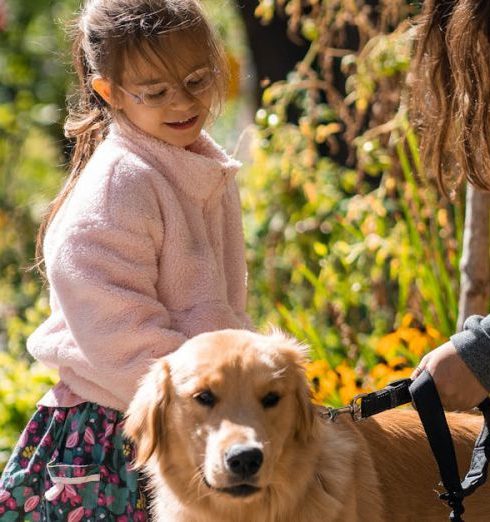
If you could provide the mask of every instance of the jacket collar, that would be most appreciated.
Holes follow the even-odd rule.
[[[142,131],[123,116],[119,116],[110,126],[108,139],[117,141],[148,162],[161,173],[175,186],[188,195],[199,200],[207,200],[222,193],[227,180],[235,175],[242,164],[233,158],[203,130],[195,142],[187,148],[178,147],[159,140]]]

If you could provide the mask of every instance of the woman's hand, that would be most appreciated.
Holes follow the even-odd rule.
[[[427,370],[431,375],[434,381],[442,402],[443,407],[447,410],[467,410],[476,406],[484,399],[488,396],[488,391],[484,388],[459,355],[451,342],[447,342],[432,351],[423,357],[418,366],[411,375],[411,379],[415,379],[423,370]]]

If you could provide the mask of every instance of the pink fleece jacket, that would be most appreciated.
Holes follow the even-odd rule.
[[[240,164],[231,158],[204,131],[188,150],[166,144],[145,134],[126,121],[112,124],[108,137],[99,145],[69,197],[55,217],[47,232],[44,249],[50,293],[51,316],[28,338],[28,350],[36,359],[59,370],[60,383],[39,402],[49,406],[72,406],[86,400],[124,411],[131,400],[139,379],[144,374],[152,360],[175,350],[187,339],[199,333],[225,328],[241,328],[251,326],[245,312],[246,298],[246,269],[239,195],[234,177]]]

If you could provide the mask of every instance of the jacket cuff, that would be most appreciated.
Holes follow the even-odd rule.
[[[478,379],[482,385],[486,390],[490,391],[490,316],[483,318],[480,316],[471,316],[464,322],[464,330],[454,335],[450,338],[456,350],[465,363]]]

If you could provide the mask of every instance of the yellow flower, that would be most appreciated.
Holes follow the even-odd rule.
[[[414,337],[420,336],[421,333],[419,329],[415,328],[407,327],[401,327],[397,330],[398,336],[399,334],[400,339],[409,343]]]
[[[402,356],[395,356],[387,361],[390,368],[390,371],[392,371],[391,369],[398,367],[406,366],[407,362],[406,358]]]
[[[406,313],[403,317],[401,323],[401,327],[404,328],[409,328],[412,323],[414,319],[414,318],[413,314],[409,313]]]
[[[378,342],[376,348],[376,352],[380,355],[388,359],[394,355],[396,351],[400,344],[400,338],[397,332],[393,332],[382,337]]]
[[[306,364],[306,375],[311,387],[313,402],[320,404],[324,404],[329,397],[333,394],[336,389],[338,381],[338,376],[334,371],[330,369],[329,364],[324,360],[318,360]]]
[[[33,446],[27,446],[23,449],[22,453],[22,456],[26,458],[31,458],[35,452],[36,448]]]
[[[408,345],[409,351],[418,357],[422,356],[424,352],[426,352],[430,347],[429,340],[426,335],[421,334],[411,339]]]

